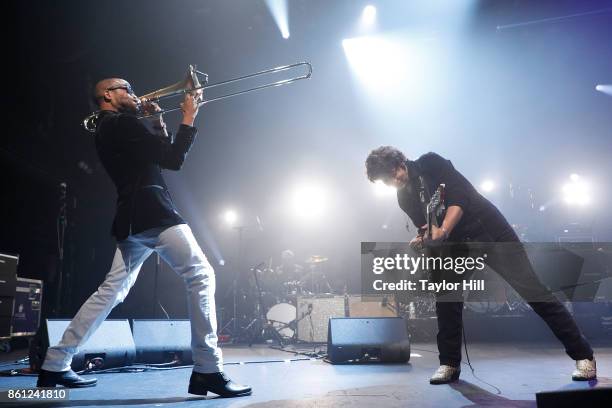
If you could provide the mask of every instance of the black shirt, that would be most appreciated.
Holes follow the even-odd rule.
[[[463,216],[450,234],[449,241],[481,240],[488,241],[495,241],[511,227],[503,216],[493,204],[480,194],[466,178],[456,170],[450,161],[435,153],[430,152],[413,161],[408,160],[406,164],[408,171],[409,180],[405,187],[397,190],[398,205],[406,213],[417,228],[426,224],[425,210],[431,196],[440,184],[445,184],[445,207],[458,206],[463,209]],[[439,218],[439,224],[444,219],[445,213]]]
[[[181,125],[173,143],[169,138],[151,133],[143,123],[133,115],[108,111],[103,111],[98,121],[95,137],[96,147],[100,160],[116,186],[118,196],[116,213],[112,228],[112,234],[120,241],[129,236],[152,228],[173,226],[185,222],[176,209],[169,193],[161,172],[162,168],[176,170],[180,169],[197,133],[197,128]]]

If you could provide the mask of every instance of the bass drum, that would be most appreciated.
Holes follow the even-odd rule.
[[[271,307],[268,311],[266,315],[268,322],[281,337],[288,339],[293,338],[295,334],[295,321],[297,317],[297,310],[294,305],[287,303],[280,303]]]

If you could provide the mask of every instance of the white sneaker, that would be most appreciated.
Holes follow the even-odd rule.
[[[577,381],[585,381],[597,378],[596,377],[596,362],[594,357],[592,360],[586,359],[576,361],[576,369],[572,373],[572,380]]]
[[[430,384],[444,384],[452,382],[458,380],[461,371],[459,367],[455,367],[446,365],[441,365],[436,371],[430,379]]]

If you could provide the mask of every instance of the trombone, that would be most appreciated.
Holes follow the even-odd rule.
[[[208,99],[203,99],[198,101],[199,106],[212,102],[267,88],[280,86],[292,83],[301,80],[310,78],[312,74],[312,65],[308,62],[300,62],[292,64],[276,67],[230,79],[211,84],[208,84],[208,74],[197,70],[195,66],[190,65],[185,79],[169,86],[149,93],[138,98],[142,101],[145,100],[148,102],[157,102],[163,99],[195,91],[208,89],[243,81],[252,78],[259,77],[289,70],[300,69],[305,69],[304,73],[290,78],[251,87],[246,89],[230,92]],[[82,123],[84,128],[90,132],[95,132],[100,112],[94,112],[85,118]],[[174,111],[181,110],[180,106],[162,109],[160,111],[148,114],[143,113],[137,116],[140,119]],[[202,81],[198,76],[202,76]]]

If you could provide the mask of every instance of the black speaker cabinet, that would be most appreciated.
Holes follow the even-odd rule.
[[[136,351],[129,323],[127,319],[120,319],[114,320],[110,319],[103,322],[96,331],[85,343],[79,350],[78,354],[74,355],[71,367],[75,371],[84,370],[90,363],[94,364],[96,369],[112,368],[128,366],[134,363],[136,355]],[[57,319],[46,319],[46,332],[45,347],[41,351],[42,355],[41,362],[46,352],[46,347],[58,344],[66,328],[67,328],[71,320]]]
[[[15,293],[16,285],[16,277],[19,258],[18,256],[0,253],[0,297],[14,297]]]
[[[13,317],[12,324],[12,337],[25,336],[30,336],[35,335],[39,328],[40,324],[43,287],[43,280],[37,280],[17,277],[17,284],[15,296]]]
[[[536,393],[536,402],[538,408],[566,408],[581,407],[598,408],[609,407],[612,400],[612,387],[595,387],[595,388],[564,390],[541,392]]]
[[[185,364],[192,364],[191,337],[190,320],[133,319],[133,335],[136,348],[136,361],[139,363],[166,363],[174,361],[179,361]]]
[[[410,342],[405,321],[398,317],[381,317],[377,318],[330,318],[328,326],[328,341],[327,345],[328,359],[333,364],[374,362],[389,363],[407,363],[410,358]]]

